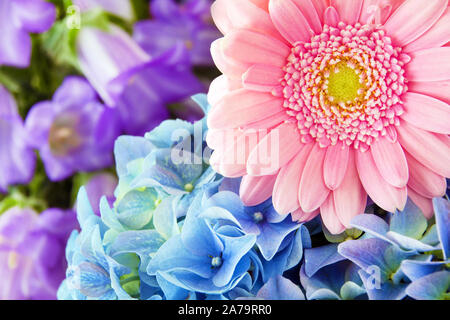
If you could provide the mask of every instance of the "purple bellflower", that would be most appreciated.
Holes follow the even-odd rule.
[[[111,25],[108,32],[90,27],[83,28],[78,35],[77,42],[78,58],[82,71],[108,106],[117,108],[126,134],[142,135],[158,125],[170,115],[164,104],[178,101],[197,93],[204,91],[204,87],[188,68],[184,67],[179,61],[186,59],[186,51],[182,48],[174,48],[163,55],[154,58],[146,53],[130,36],[119,28]]]
[[[65,277],[66,264],[64,258],[65,246],[71,231],[77,227],[76,216],[73,211],[65,211],[58,209],[48,209],[39,215],[31,209],[22,209],[15,207],[2,214],[0,218],[0,277],[2,281],[0,288],[0,300],[12,300],[35,299],[43,300],[56,299],[56,293],[59,286]]]
[[[113,206],[115,199],[114,195],[114,191],[118,183],[117,178],[113,174],[104,172],[106,173],[98,173],[91,177],[85,187],[89,201],[93,209],[94,213],[98,216],[100,216],[100,201],[103,196],[105,196],[107,201],[110,206]]]
[[[68,77],[54,95],[52,101],[41,102],[32,107],[26,119],[26,128],[29,133],[30,139],[29,144],[40,151],[40,155],[44,163],[47,174],[52,181],[58,181],[66,178],[78,171],[91,171],[101,169],[113,164],[113,156],[112,152],[114,141],[120,133],[119,121],[115,110],[107,107],[100,103],[94,90],[87,81],[79,77]]]
[[[12,96],[4,87],[0,85],[0,161],[2,165],[0,171],[0,192],[6,192],[9,185],[21,183],[28,183],[32,178],[34,172],[35,162],[35,156],[32,150],[27,145],[26,131],[25,131],[22,119],[18,113],[16,102]]]
[[[160,55],[176,46],[182,46],[189,50],[189,60],[192,65],[212,65],[213,62],[211,57],[210,50],[211,43],[220,36],[219,32],[213,24],[210,13],[211,0],[191,0],[181,1],[167,0],[154,0],[151,4],[151,11],[153,19],[136,23],[134,33],[134,38],[142,47],[146,52],[152,55]]]
[[[108,12],[113,14],[126,20],[133,20],[135,16],[133,10],[132,3],[128,0],[115,1],[107,0],[72,0],[72,3],[80,8],[81,12],[83,12],[94,9],[100,8]]]
[[[55,20],[56,16],[56,11],[54,5],[49,2],[41,0],[0,0],[0,32],[2,39],[0,43],[0,65],[5,65],[24,68],[29,66],[32,48],[31,38],[28,33],[40,33],[44,32],[50,28]]]

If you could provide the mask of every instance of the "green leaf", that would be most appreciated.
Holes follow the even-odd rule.
[[[18,206],[19,204],[18,200],[12,197],[7,197],[1,201],[0,202],[0,215],[12,208]]]
[[[47,32],[41,35],[42,43],[43,48],[45,49],[46,53],[50,55],[56,64],[61,64],[59,65],[67,64],[73,67],[78,70],[80,69],[78,63],[76,52],[76,38],[79,30],[75,29],[69,29],[67,26],[67,21],[66,19],[56,22],[52,28]]]

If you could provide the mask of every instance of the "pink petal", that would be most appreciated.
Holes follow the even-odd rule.
[[[209,129],[206,136],[206,141],[209,148],[213,149],[213,150],[221,147],[225,141],[225,138],[226,130],[216,129]]]
[[[358,172],[362,185],[369,196],[378,206],[390,212],[395,212],[396,209],[403,210],[407,199],[407,187],[397,188],[388,183],[381,175],[370,151],[364,152],[357,151],[355,159]]]
[[[321,33],[322,29],[322,24],[318,13],[315,6],[311,0],[292,0],[295,4],[300,10],[308,22],[309,26],[314,30],[315,34],[317,34]],[[325,7],[322,9],[325,10]]]
[[[319,208],[326,199],[330,191],[325,184],[323,176],[323,165],[326,153],[326,148],[320,148],[319,143],[315,143],[314,147],[310,153],[301,177],[298,196],[301,207],[305,212],[311,212]]]
[[[347,145],[343,145],[337,144],[338,145],[328,147],[324,163],[324,179],[325,183],[329,189],[334,190],[339,187],[344,177],[347,167],[348,160],[349,154],[349,148]]]
[[[415,40],[422,35],[435,24],[446,9],[448,4],[448,0],[429,0],[425,1],[421,0],[407,0],[392,14],[384,26],[389,36],[391,36],[398,45],[404,46]]]
[[[442,81],[434,82],[408,82],[409,91],[419,93],[430,96],[443,101],[450,104],[450,79]]]
[[[234,178],[235,177],[239,177],[247,174],[246,169],[246,163],[251,152],[258,144],[260,140],[264,138],[266,132],[262,131],[258,132],[254,130],[243,131],[239,130],[225,130],[225,142],[222,144],[227,148],[220,148],[214,151],[210,159],[211,166],[218,172],[226,177]]]
[[[349,155],[348,164],[344,179],[338,189],[333,191],[335,210],[340,221],[346,228],[350,228],[350,220],[357,215],[364,213],[367,202],[367,195],[360,181],[355,161],[355,151],[352,150]]]
[[[316,10],[321,21],[322,22],[323,22],[324,14],[326,9],[329,5],[329,1],[327,0],[311,0],[312,3]]]
[[[277,39],[283,42],[285,42],[284,38],[278,33],[271,20],[267,10],[267,3],[265,4],[266,10],[258,4],[247,0],[221,0],[226,2],[227,15],[232,23],[234,29],[246,29],[262,33]]]
[[[238,163],[230,163],[228,159],[224,159],[224,153],[221,152],[221,150],[215,150],[209,160],[212,168],[217,172],[226,177],[231,178],[237,178],[242,176],[246,174],[246,166]]]
[[[337,10],[333,7],[329,7],[325,10],[324,15],[324,23],[330,26],[336,27],[338,24],[340,20],[339,14],[338,14]]]
[[[241,80],[242,74],[245,73],[248,68],[248,65],[234,61],[230,59],[225,57],[223,53],[223,46],[225,39],[221,38],[214,41],[211,45],[211,54],[214,62],[217,68],[224,74],[229,78]]]
[[[427,219],[431,219],[434,215],[434,211],[432,201],[432,199],[424,197],[420,195],[413,190],[412,189],[408,189],[408,195],[411,199],[419,208]]]
[[[337,215],[335,207],[333,198],[333,194],[330,194],[326,200],[320,207],[322,221],[324,225],[331,234],[338,234],[342,233],[346,229],[344,225],[342,225]]]
[[[272,37],[257,32],[241,29],[243,30],[235,30],[227,34],[224,39],[223,48],[224,56],[229,58],[234,61],[250,65],[255,64],[265,64],[282,67],[286,64],[286,59],[290,53],[290,48],[280,41]]]
[[[278,174],[273,175],[257,177],[246,175],[242,179],[240,187],[240,195],[241,199],[246,206],[255,206],[265,201],[271,197],[276,179]]]
[[[406,77],[411,81],[442,81],[450,79],[450,62],[450,47],[443,47],[439,48],[433,48],[415,52],[410,54],[412,61],[406,65]]]
[[[272,115],[276,114],[283,110],[283,99],[274,97],[270,94],[251,91],[244,89],[240,89],[228,93],[211,110],[208,116],[208,127],[214,129],[220,129],[235,128],[257,121],[265,119]]]
[[[320,210],[318,209],[314,211],[309,213],[305,213],[301,208],[298,208],[296,211],[292,212],[291,217],[292,215],[292,220],[295,222],[301,223],[310,221],[316,217],[320,214]]]
[[[447,185],[445,177],[439,175],[426,167],[419,162],[413,157],[408,154],[406,154],[407,159],[409,167],[410,174],[410,178],[408,182],[408,187],[413,189],[418,193],[423,196],[429,198],[437,197],[441,197],[446,193]]]
[[[393,4],[389,2],[382,3],[378,0],[364,0],[359,21],[363,24],[375,23],[376,24],[384,24],[389,16],[393,10]]]
[[[303,144],[300,139],[298,128],[295,123],[290,122],[286,122],[269,132],[258,144],[256,148],[251,152],[247,162],[247,171],[250,175],[257,176],[273,174],[288,163],[300,150],[302,148]]]
[[[247,129],[256,129],[260,130],[265,129],[272,129],[275,127],[280,125],[282,123],[292,118],[287,114],[285,110],[283,110],[265,119],[250,123],[245,125],[246,130]]]
[[[409,177],[408,166],[405,155],[399,141],[391,142],[385,137],[381,137],[371,145],[371,152],[375,163],[381,175],[387,182],[395,187],[400,188],[406,186]]]
[[[388,0],[389,5],[392,6],[392,13],[396,11],[406,0]]]
[[[450,177],[450,144],[446,136],[436,134],[420,129],[401,120],[401,124],[397,129],[398,137],[402,146],[407,152],[421,163],[438,174],[446,177]]]
[[[244,74],[242,79],[244,87],[250,90],[258,91],[263,92],[271,92],[275,86],[280,85],[280,81],[284,76],[285,72],[281,68],[262,64],[257,64],[259,65],[254,65],[248,69],[248,71]]]
[[[266,11],[267,13],[268,11],[268,4],[270,0],[248,0],[260,8]]]
[[[352,1],[344,0],[331,0],[331,6],[335,7],[340,16],[340,20],[348,24],[352,24],[356,23],[359,19],[361,12],[363,0],[350,0]]]
[[[227,14],[226,7],[226,0],[216,0],[211,6],[211,15],[216,26],[222,34],[226,34],[228,32],[233,28],[232,23],[229,18]]]
[[[225,95],[229,91],[229,83],[227,78],[223,74],[212,81],[208,92],[208,101],[211,106],[215,106]]]
[[[450,41],[450,8],[447,8],[444,14],[440,18],[437,23],[432,26],[426,33],[419,38],[408,45],[404,49],[405,52],[412,52],[416,51],[430,48],[434,48],[443,46]]]
[[[303,14],[291,0],[271,0],[269,3],[269,12],[272,20],[275,26],[282,36],[292,44],[294,44],[299,41],[308,41],[313,34],[308,22]]]
[[[281,214],[286,214],[296,211],[300,206],[298,199],[298,192],[301,176],[307,160],[312,148],[313,144],[304,145],[294,158],[289,163],[283,167],[281,169],[276,180],[272,197],[274,208]]]
[[[401,116],[401,118],[417,127],[428,131],[445,134],[450,134],[450,106],[446,103],[428,96],[420,94],[408,92],[403,96],[404,108],[405,112]]]

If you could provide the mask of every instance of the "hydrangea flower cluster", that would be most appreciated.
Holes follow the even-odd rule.
[[[450,213],[448,200],[437,198],[433,200],[436,224],[428,224],[421,211],[410,199],[402,212],[389,213],[383,217],[373,214],[366,214],[355,217],[351,223],[354,231],[332,239],[337,243],[306,250],[305,255],[305,262],[301,270],[300,278],[309,299],[357,299],[368,298],[372,300],[399,300],[407,297],[422,300],[447,300],[450,276],[446,266],[448,262],[448,224]]]
[[[119,181],[115,194],[116,198],[112,208],[105,197],[100,202],[101,217],[96,216],[84,188],[80,190],[77,202],[78,219],[81,226],[81,232],[74,231],[68,244],[67,253],[68,264],[67,277],[57,295],[62,299],[224,299],[245,298],[257,296],[265,285],[270,286],[279,281],[286,283],[287,291],[279,294],[303,296],[299,288],[292,285],[290,281],[281,277],[284,272],[296,266],[302,258],[303,249],[311,246],[309,231],[304,225],[293,221],[291,215],[278,215],[270,201],[254,207],[244,206],[238,195],[239,181],[223,178],[212,170],[207,161],[208,149],[204,141],[207,129],[206,118],[193,124],[177,120],[167,120],[144,137],[122,136],[116,142],[115,151]],[[204,94],[193,98],[199,103],[206,114],[209,108]]]

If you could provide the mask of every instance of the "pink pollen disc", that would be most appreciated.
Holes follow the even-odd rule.
[[[408,91],[407,82],[404,76],[404,63],[402,49],[393,47],[391,39],[380,26],[355,24],[350,26],[340,21],[337,28],[325,25],[321,34],[313,36],[310,43],[299,42],[295,44],[284,68],[285,76],[280,81],[282,89],[281,94],[284,98],[284,106],[288,113],[298,124],[302,142],[317,141],[322,148],[340,143],[365,152],[379,136],[384,136],[400,124],[399,117],[403,111],[402,96]],[[355,90],[356,94],[346,101],[340,101],[329,93],[330,75],[337,73],[344,69],[359,78],[359,85]]]

